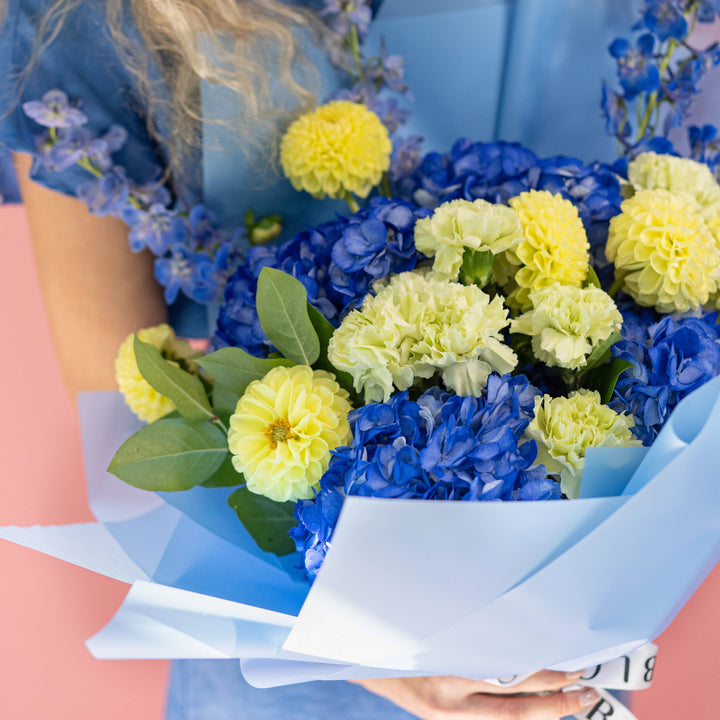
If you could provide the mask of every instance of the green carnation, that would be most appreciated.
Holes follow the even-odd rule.
[[[535,398],[535,416],[526,430],[526,437],[536,440],[538,445],[537,464],[544,464],[549,473],[560,474],[562,492],[572,498],[578,497],[586,450],[588,447],[641,445],[630,429],[635,424],[631,416],[619,414],[602,403],[598,392],[582,389],[567,396],[554,398],[548,395]]]
[[[433,276],[426,277],[417,273],[405,273],[393,277],[386,286],[378,289],[377,295],[366,297],[361,309],[349,313],[331,339],[328,350],[328,360],[337,368],[349,372],[353,377],[356,390],[364,391],[366,402],[387,401],[394,387],[400,390],[409,388],[416,378],[429,378],[440,372],[446,386],[461,395],[477,395],[482,391],[491,372],[506,373],[514,369],[517,359],[513,351],[504,343],[500,332],[508,325],[507,312],[500,296],[492,299],[475,286],[466,286]]]
[[[489,274],[495,256],[517,246],[523,237],[522,225],[516,212],[507,206],[493,204],[480,199],[472,202],[458,198],[439,206],[431,217],[419,219],[415,226],[415,245],[419,251],[434,259],[433,270],[450,280],[457,280],[461,275],[468,275],[471,281],[484,281]]]
[[[597,287],[580,288],[562,285],[552,285],[529,292],[533,309],[513,320],[510,328],[514,332],[532,336],[533,353],[537,359],[548,365],[575,370],[585,367],[588,357],[597,346],[621,328],[622,317],[611,297]]]

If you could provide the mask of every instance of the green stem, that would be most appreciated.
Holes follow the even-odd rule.
[[[392,197],[392,192],[389,180],[387,173],[383,173],[381,184],[381,194],[388,198]]]
[[[361,80],[363,76],[363,70],[360,49],[360,44],[357,29],[355,25],[351,25],[349,35],[349,42],[351,51],[354,59],[357,75],[356,80]]]
[[[347,191],[344,198],[348,206],[352,213],[354,213],[360,210],[360,206],[354,196],[348,191]]]
[[[651,120],[653,111],[657,109],[658,92],[654,91],[646,100],[645,111],[641,121],[640,119],[636,141],[639,142],[645,135]],[[672,58],[672,56],[678,44],[674,38],[669,41],[667,50],[659,68],[659,73],[661,81],[665,73]]]
[[[614,299],[621,288],[628,273],[627,271],[618,272],[613,283],[613,284],[608,291],[608,295]]]

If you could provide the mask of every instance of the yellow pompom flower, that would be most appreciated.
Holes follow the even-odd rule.
[[[624,275],[623,289],[642,306],[654,306],[661,313],[682,312],[696,309],[707,302],[710,296],[717,291],[720,277],[720,252],[713,236],[700,214],[700,207],[692,195],[658,189],[640,191],[621,205],[621,214],[611,219],[606,252],[607,259],[615,264],[616,272]]]
[[[126,338],[121,345],[115,361],[115,377],[119,389],[133,413],[141,420],[151,423],[175,409],[174,403],[151,387],[141,374],[134,354],[134,332]],[[158,348],[165,359],[171,360],[180,359],[189,359],[197,355],[186,341],[176,338],[173,329],[166,324],[159,325],[139,330],[137,334],[139,339]]]
[[[544,191],[530,190],[510,199],[509,204],[518,214],[523,228],[523,239],[514,250],[506,254],[508,261],[522,266],[515,272],[514,279],[517,286],[507,298],[507,304],[523,310],[531,309],[530,291],[557,283],[577,287],[581,286],[586,277],[589,264],[589,245],[583,224],[574,205],[559,195]]]
[[[332,450],[348,442],[351,436],[347,415],[351,408],[346,391],[340,388],[331,373],[300,365],[292,367],[278,366],[269,371],[262,380],[251,382],[238,402],[230,421],[228,444],[235,470],[244,474],[249,490],[279,502],[313,498],[319,481],[328,466]]]
[[[586,451],[588,447],[637,446],[642,444],[631,432],[634,422],[632,416],[617,413],[602,402],[598,392],[582,389],[564,397],[552,397],[548,395],[535,398],[534,416],[525,433],[526,437],[536,440],[538,447],[537,464],[543,464],[549,473],[561,475],[561,491],[571,498],[578,498]]]
[[[364,198],[381,181],[383,173],[389,169],[392,146],[387,130],[378,117],[363,105],[347,101],[334,101],[319,107],[314,111],[300,117],[291,124],[281,141],[280,158],[284,172],[296,190],[304,190],[317,198],[328,196],[335,198],[344,198],[348,192]]]

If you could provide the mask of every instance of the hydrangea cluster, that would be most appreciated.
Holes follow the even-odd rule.
[[[601,268],[607,264],[602,251],[606,239],[609,219],[618,213],[622,199],[620,184],[616,175],[608,166],[596,163],[587,165],[576,159],[564,157],[539,158],[530,150],[516,143],[499,142],[483,143],[463,139],[456,142],[448,154],[428,153],[414,172],[405,175],[395,183],[396,194],[424,207],[433,208],[447,201],[460,198],[470,201],[481,199],[494,203],[507,203],[510,198],[530,190],[545,190],[560,195],[575,205],[586,230],[591,246],[596,267]]]
[[[671,144],[656,142],[665,139],[673,128],[680,126],[687,117],[693,100],[701,90],[701,80],[709,70],[720,63],[720,50],[716,42],[703,49],[693,47],[691,35],[696,22],[711,24],[720,13],[720,7],[715,0],[645,0],[640,19],[633,29],[638,33],[634,39],[616,38],[609,47],[610,54],[617,61],[617,76],[621,90],[617,91],[603,85],[602,106],[608,132],[617,138],[624,155],[632,157],[645,150],[671,150]],[[699,129],[695,128],[690,140],[697,139]]]
[[[86,128],[88,117],[71,103],[67,95],[59,90],[50,90],[40,100],[23,103],[23,109],[27,116],[46,129],[37,139],[38,162],[49,171],[57,172],[79,164],[91,177],[77,188],[77,193],[94,215],[121,217],[130,227],[130,247],[137,253],[148,247],[156,257],[155,277],[163,287],[166,303],[173,303],[180,292],[198,302],[205,303],[219,299],[227,278],[239,261],[231,237],[219,232],[209,211],[201,205],[186,210],[176,203],[160,180],[161,170],[157,169],[156,176],[141,185],[128,177],[124,169],[113,164],[112,155],[124,146],[128,134],[122,127],[114,125],[104,134],[99,135]]]
[[[216,333],[213,342],[213,347],[238,346],[255,355],[267,355],[269,343],[259,324],[255,307],[257,280],[263,267],[269,266],[282,270],[300,280],[306,288],[309,301],[330,321],[337,325],[341,312],[360,303],[375,281],[388,275],[407,271],[415,268],[419,257],[413,241],[413,228],[417,220],[428,215],[428,211],[405,202],[375,197],[367,207],[348,217],[343,217],[303,232],[276,248],[261,246],[252,247],[226,285],[224,302],[220,309]]]
[[[389,498],[410,498],[475,501],[482,500],[542,500],[559,497],[559,484],[547,479],[545,467],[536,464],[536,443],[520,441],[533,416],[534,402],[540,393],[521,375],[515,377],[491,375],[482,397],[463,398],[432,389],[413,402],[405,392],[395,395],[387,403],[367,405],[350,413],[353,440],[350,446],[337,449],[327,471],[321,480],[321,489],[315,499],[297,503],[295,514],[300,524],[292,531],[299,551],[304,552],[307,575],[313,579],[324,559],[344,496],[356,495]]]
[[[460,395],[480,395],[491,372],[504,374],[513,370],[517,363],[517,356],[504,341],[501,332],[508,324],[507,311],[500,296],[490,297],[474,285],[467,286],[440,278],[409,272],[394,276],[375,296],[368,295],[361,308],[348,314],[333,335],[328,346],[328,358],[332,365],[351,374],[357,391],[364,392],[365,402],[387,401],[395,388],[402,390],[409,388],[417,378],[429,378],[441,373],[444,384]]]
[[[622,333],[623,339],[612,347],[613,356],[629,362],[632,366],[620,375],[610,406],[618,411],[632,414],[635,424],[632,432],[646,445],[650,445],[677,404],[688,394],[713,378],[720,372],[720,327],[717,323],[717,313],[662,318],[659,322],[652,312],[646,311],[641,314],[625,311]]]

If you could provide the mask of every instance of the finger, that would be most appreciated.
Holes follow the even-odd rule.
[[[479,681],[473,682],[473,691],[478,693],[503,694],[531,693],[558,690],[569,686],[577,682],[585,670],[569,673],[545,670],[537,673],[516,684],[501,685]]]
[[[586,688],[581,690],[564,693],[558,692],[543,696],[534,695],[505,697],[500,695],[478,694],[469,696],[466,701],[464,710],[468,711],[468,717],[487,720],[494,718],[503,718],[503,720],[555,720],[593,707],[601,701],[601,697],[597,691],[591,688]]]

